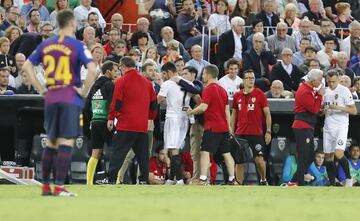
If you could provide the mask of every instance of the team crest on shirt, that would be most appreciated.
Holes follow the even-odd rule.
[[[11,60],[9,60],[10,65],[13,65],[13,61]]]
[[[344,144],[344,141],[341,139],[339,139],[337,143],[340,147],[341,146]]]
[[[306,143],[310,143],[310,138],[306,138]]]
[[[335,99],[338,99],[339,95],[337,94],[335,94]]]
[[[251,99],[252,103],[255,103],[256,99],[256,97],[252,97]]]
[[[261,151],[262,146],[260,145],[262,144],[257,144],[256,143],[255,148],[257,151]]]
[[[95,103],[95,108],[100,108],[100,101],[97,100]]]

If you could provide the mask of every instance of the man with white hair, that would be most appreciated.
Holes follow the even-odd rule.
[[[302,39],[305,37],[309,38],[312,46],[318,51],[319,51],[324,48],[324,46],[320,39],[315,31],[311,31],[311,26],[312,28],[313,24],[308,18],[303,18],[300,23],[299,30],[294,31],[292,35],[292,36],[295,40],[295,42],[297,46],[297,50],[300,50],[299,47],[301,39]]]
[[[323,18],[327,18],[325,10],[320,8],[320,0],[309,0],[309,8],[310,10],[304,13],[303,12],[302,18],[306,17],[316,25],[320,25],[320,20]]]
[[[335,69],[327,72],[327,79],[328,87],[325,91],[324,100],[324,110],[325,118],[323,130],[323,137],[325,157],[325,164],[331,185],[335,185],[336,169],[334,161],[334,155],[343,169],[346,176],[345,186],[352,186],[352,182],[348,163],[346,157],[343,155],[346,148],[346,143],[348,131],[349,119],[349,114],[356,115],[357,111],[352,94],[348,88],[340,84],[340,75],[341,71]]]
[[[356,40],[357,42],[360,38],[360,24],[359,22],[355,20],[356,21],[351,22],[349,26],[350,34],[350,35],[343,40],[340,44],[340,51],[344,51],[346,54],[348,58],[350,58],[357,53],[356,47],[355,46]]]
[[[272,52],[264,48],[265,42],[265,36],[259,32],[254,34],[253,39],[253,48],[244,52],[243,57],[243,70],[247,70],[249,69],[253,70],[256,78],[255,85],[265,92],[269,89],[270,85],[270,74],[269,65],[273,65],[277,63],[277,59],[274,56]]]
[[[242,55],[246,50],[246,39],[243,33],[244,31],[244,27],[245,23],[244,19],[238,16],[236,16],[231,19],[231,30],[226,31],[220,36],[218,44],[219,44],[218,60],[217,65],[219,69],[220,76],[224,75],[224,65],[227,60],[231,58],[236,58],[240,63],[242,59]]]
[[[284,48],[290,48],[294,53],[296,50],[296,45],[294,40],[291,36],[287,35],[288,29],[288,25],[284,22],[279,22],[276,27],[276,33],[272,35],[267,38],[268,46],[271,52],[273,52],[275,56],[279,59],[281,59],[281,53]]]
[[[350,68],[348,67],[348,63],[349,59],[344,51],[341,51],[337,53],[336,60],[336,67],[341,69],[344,70],[345,75],[349,76],[351,80],[353,80],[355,76],[355,75],[354,71]]]
[[[265,93],[266,97],[269,98],[286,98],[281,94],[284,92],[284,88],[283,83],[279,80],[274,80],[271,85],[270,90]]]
[[[314,129],[317,122],[317,115],[319,112],[321,107],[323,95],[325,94],[325,89],[322,85],[323,73],[320,69],[312,69],[307,75],[307,80],[300,85],[295,95],[295,99],[294,110],[295,114],[294,121],[292,125],[293,130],[295,135],[297,154],[297,162],[298,166],[296,174],[294,177],[294,182],[289,182],[288,185],[298,185],[302,186],[305,184],[304,177],[306,173],[308,168],[312,162],[314,155]]]

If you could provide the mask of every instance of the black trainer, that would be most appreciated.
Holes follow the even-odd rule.
[[[260,185],[263,186],[269,186],[268,182],[266,180],[264,181],[260,181]]]

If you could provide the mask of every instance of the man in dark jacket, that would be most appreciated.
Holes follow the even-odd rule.
[[[275,13],[274,12],[274,6],[276,5],[276,1],[272,0],[265,0],[263,10],[259,12],[256,16],[256,18],[262,20],[264,25],[264,27],[269,27],[264,29],[264,34],[266,37],[271,35],[275,33],[275,29],[270,27],[275,27],[280,21],[279,16]]]
[[[92,87],[86,100],[84,111],[86,119],[91,119],[91,134],[92,154],[87,166],[87,185],[92,185],[95,171],[98,161],[101,157],[103,147],[105,142],[109,144],[111,140],[112,136],[111,132],[107,128],[107,118],[109,111],[110,104],[112,100],[114,85],[113,81],[116,77],[119,71],[117,64],[111,61],[106,61],[102,66],[102,71],[103,75],[97,79]]]

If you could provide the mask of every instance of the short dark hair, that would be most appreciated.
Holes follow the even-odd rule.
[[[174,73],[178,72],[177,71],[175,64],[172,62],[167,62],[161,67],[161,71],[164,72],[170,71]]]
[[[308,64],[309,66],[311,62],[317,62],[320,66],[320,61],[318,59],[312,58],[314,59],[310,59],[308,60]]]
[[[114,46],[116,46],[120,44],[122,44],[126,46],[126,44],[125,40],[121,39],[119,39],[114,42]]]
[[[118,64],[112,61],[107,61],[103,63],[101,69],[101,70],[104,75],[107,71],[111,71],[114,67],[114,66],[118,66]]]
[[[307,37],[303,37],[300,41],[300,45],[302,41],[307,41],[311,42],[311,40]]]
[[[325,43],[325,42],[330,41],[334,41],[332,42],[336,43],[336,41],[334,37],[335,36],[329,35],[328,35],[324,37],[324,45]]]
[[[186,66],[182,69],[185,70],[186,70],[192,74],[198,75],[197,74],[198,72],[196,68],[192,66]]]
[[[360,148],[359,144],[355,143],[352,143],[349,148],[349,151],[353,151],[351,150],[356,147],[359,148]]]
[[[212,64],[205,66],[203,70],[207,72],[206,73],[211,75],[212,77],[212,78],[216,79],[217,78],[219,74],[219,70],[217,66]]]
[[[87,17],[88,21],[91,15],[96,15],[99,19],[99,15],[95,12],[90,12]]]
[[[135,61],[132,57],[128,56],[124,56],[124,57],[120,59],[120,64],[125,65],[125,67],[130,68],[134,68],[136,66],[136,62]]]
[[[321,154],[323,154],[324,156],[325,152],[323,150],[319,149],[317,150],[316,150],[314,155]]]
[[[173,62],[176,63],[178,62],[181,61],[185,62],[183,58],[184,57],[179,56],[181,57],[179,57]]]
[[[332,22],[330,19],[326,18],[322,18],[320,21],[320,26],[321,26],[323,22]]]
[[[305,53],[310,50],[311,51],[315,52],[316,54],[317,52],[317,51],[313,46],[309,46],[305,48]]]
[[[246,74],[251,73],[255,75],[255,73],[252,69],[249,69],[245,70],[242,74],[243,78],[245,75]]]
[[[252,23],[252,28],[255,29],[256,25],[260,23],[262,23],[264,22],[260,19],[255,19]]]
[[[360,81],[360,76],[356,76],[355,78],[354,76],[353,83],[354,84],[358,81]]]
[[[71,21],[75,19],[75,17],[72,11],[68,9],[64,10],[63,10],[58,13],[57,17],[57,21],[60,29],[62,29],[66,27],[70,24]]]
[[[154,64],[151,62],[145,62],[142,66],[142,72],[145,72],[147,69],[147,67],[152,66],[154,67]]]
[[[234,58],[230,58],[230,59],[226,61],[226,68],[229,69],[230,65],[237,65],[239,68],[240,65],[238,60]]]
[[[33,8],[29,11],[28,15],[29,19],[32,15],[32,13],[36,11],[40,13],[39,9]]]
[[[335,76],[339,77],[339,72],[335,69],[332,69],[328,70],[326,74],[327,74],[328,77],[332,77]]]

